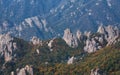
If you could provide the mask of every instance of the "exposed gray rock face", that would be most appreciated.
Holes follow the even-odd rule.
[[[102,34],[106,34],[106,32],[105,28],[101,25],[101,27],[100,25],[97,32]]]
[[[94,36],[90,34],[92,33],[88,32],[87,32],[83,35],[87,36],[87,40],[85,40],[85,42],[84,51],[90,53],[94,52],[102,48],[104,46],[102,45],[108,46],[116,43],[118,39],[117,39],[119,36],[119,30],[115,25],[115,27],[108,25],[110,26],[105,27],[101,26],[99,27],[97,33],[99,35],[94,35]]]
[[[116,27],[114,27],[110,25],[106,27],[101,26],[99,27],[98,32],[99,33],[104,35],[106,40],[107,40],[108,44],[107,42],[107,46],[110,45],[114,44],[115,42],[116,44],[116,39],[119,37],[120,33],[119,29],[117,28],[119,27],[114,26]]]
[[[53,29],[49,26],[47,26],[47,22],[48,23],[45,18],[41,18],[38,16],[35,16],[31,17],[24,19],[21,23],[16,25],[11,28],[7,27],[9,28],[6,28],[6,31],[5,29],[1,29],[0,32],[1,33],[9,31],[12,33],[10,34],[16,37],[22,38],[22,39],[30,41],[31,37],[36,36],[39,38],[43,39],[47,39],[51,37],[52,37],[52,33],[54,33]],[[2,30],[4,31],[1,31]]]
[[[26,65],[24,68],[18,69],[17,69],[15,73],[18,75],[33,75],[33,68],[30,66]],[[11,75],[14,75],[14,72],[11,72]]]
[[[53,39],[49,41],[48,46],[50,48],[52,48],[52,44],[54,41],[54,39]]]
[[[22,70],[21,68],[17,74],[18,75],[26,75],[25,70],[23,67]]]
[[[84,33],[85,37],[86,35],[88,39],[91,35],[91,32],[89,31],[90,32],[85,31]]]
[[[91,74],[89,75],[106,75],[102,73],[98,67],[97,69],[93,69],[91,70]]]
[[[23,21],[21,25],[21,26],[25,27],[23,28],[30,27],[35,27],[36,24],[36,27],[40,29],[41,30],[46,30],[44,31],[48,32],[48,30],[46,26],[47,25],[47,21],[45,19],[41,19],[41,20],[36,16],[34,17],[33,17],[25,19],[24,23]],[[26,27],[25,26],[26,24]]]
[[[49,41],[48,46],[51,52],[52,51],[53,51],[52,47],[53,47],[52,43],[54,42],[54,37],[53,39]]]
[[[86,41],[86,46],[84,47],[84,51],[89,53],[94,52],[98,49],[98,47],[96,42],[93,38],[92,40],[88,39]]]
[[[17,49],[16,43],[14,41],[13,43],[13,38],[8,34],[10,33],[6,34],[0,35],[0,56],[4,56],[4,57],[5,62],[11,61],[14,56],[13,52]]]
[[[119,27],[114,26],[116,27],[110,26],[110,25],[105,27],[101,25],[98,29],[97,33],[95,34],[90,33],[92,32],[84,32],[84,34],[83,34],[78,30],[76,33],[76,35],[72,34],[69,28],[68,30],[67,28],[64,32],[64,34],[63,38],[68,45],[73,48],[78,47],[78,42],[84,41],[82,42],[85,44],[84,49],[84,51],[90,53],[95,52],[105,46],[108,46],[114,44],[118,41],[118,38],[120,34],[120,32],[118,28]],[[85,37],[87,38],[84,38]]]
[[[106,30],[108,34],[108,38],[107,39],[108,43],[107,46],[110,45],[114,44],[116,41],[116,40],[119,36],[119,29],[117,27],[109,26],[105,28],[107,29]]]
[[[36,49],[36,53],[39,54],[40,54],[40,53],[39,49]]]
[[[26,65],[25,69],[29,75],[33,75],[33,68],[30,66]]]
[[[35,45],[39,45],[37,44],[42,45],[42,41],[38,38],[35,36],[34,35],[30,41]]]
[[[79,41],[82,41],[83,37],[82,31],[81,33],[79,30],[76,32],[76,36]]]
[[[78,44],[76,36],[71,33],[70,29],[66,29],[64,32],[64,34],[63,38],[68,45],[73,48],[78,47]]]
[[[73,56],[67,61],[67,64],[73,64],[76,58]]]

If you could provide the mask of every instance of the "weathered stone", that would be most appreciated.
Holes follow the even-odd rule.
[[[13,39],[8,32],[7,34],[6,34],[4,34],[0,35],[0,52],[1,56],[5,56],[4,57],[5,62],[11,61],[13,57],[12,54],[13,56],[13,51],[17,49],[16,43],[11,41],[13,41]]]
[[[33,68],[30,66],[26,65],[25,68],[17,69],[16,71],[17,75],[33,75]]]
[[[78,42],[76,36],[71,33],[70,29],[66,29],[64,32],[64,34],[63,38],[68,45],[73,48],[78,47]]]
[[[100,70],[99,68],[95,68],[97,69],[93,69],[92,68],[91,73],[90,75],[104,75]]]
[[[75,57],[73,56],[68,60],[67,64],[73,64],[75,59]]]
[[[34,35],[30,41],[35,45],[42,45],[42,41],[38,38],[35,36]]]

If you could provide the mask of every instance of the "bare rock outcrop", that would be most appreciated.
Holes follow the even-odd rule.
[[[93,70],[92,68],[91,73],[90,75],[106,75],[98,68],[94,69]]]
[[[68,66],[70,64],[73,64],[76,58],[73,56],[70,58],[69,59],[67,62]]]
[[[99,33],[104,35],[107,42],[108,42],[107,45],[108,46],[116,43],[117,41],[115,40],[119,37],[120,33],[120,32],[117,26],[115,26],[115,27],[110,25],[105,27],[101,26],[99,27],[98,32]]]
[[[81,33],[79,30],[77,30],[76,35],[77,39],[80,41],[82,41],[83,37],[82,31]]]
[[[86,41],[86,46],[84,47],[84,51],[89,53],[94,52],[97,50],[97,44],[95,40],[93,38],[92,40],[88,39]]]
[[[53,39],[49,41],[48,46],[51,52],[52,50],[53,52],[52,46],[53,48],[54,37]]]
[[[34,44],[32,45],[39,45],[37,44],[42,45],[42,41],[38,38],[35,36],[34,35],[30,41]]]
[[[84,34],[87,38],[90,38],[91,34],[90,30],[89,32],[85,31]]]
[[[102,34],[106,34],[106,32],[105,27],[101,25],[100,27],[99,25],[99,27],[97,31],[97,32]]]
[[[71,33],[70,29],[66,29],[64,32],[64,34],[63,38],[68,45],[73,48],[78,47],[78,42],[76,36]]]
[[[23,68],[19,69],[16,70],[16,72],[12,71],[11,74],[12,75],[16,75],[14,74],[19,75],[33,75],[33,70],[32,66],[27,65]]]
[[[90,53],[95,52],[105,46],[107,46],[115,44],[117,42],[119,35],[119,30],[116,26],[114,27],[109,25],[109,26],[104,27],[102,26],[99,27],[97,33],[97,35],[92,36],[94,35],[91,36],[90,34],[89,37],[87,36],[89,35],[85,35],[89,38],[87,40],[86,40],[84,48],[84,51]]]
[[[14,42],[13,41],[14,38],[10,36],[9,32],[8,34],[4,34],[0,35],[0,56],[4,56],[5,63],[6,62],[11,61],[14,56],[13,52],[17,49],[16,43]]]

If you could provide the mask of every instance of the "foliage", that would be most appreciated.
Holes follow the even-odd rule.
[[[4,72],[5,75],[9,75],[11,71],[15,71],[17,68],[21,68],[26,66],[24,65],[33,65],[34,75],[90,75],[90,72],[92,69],[99,68],[101,69],[101,71],[108,75],[119,75],[120,73],[120,45],[119,45],[120,43],[116,43],[116,44],[112,46],[106,47],[94,53],[89,54],[85,53],[84,53],[82,49],[83,45],[80,41],[79,45],[81,45],[77,48],[72,48],[68,46],[65,42],[65,41],[60,38],[56,39],[54,39],[53,45],[52,47],[53,51],[50,51],[50,49],[47,44],[48,44],[49,40],[43,42],[43,45],[33,45],[21,39],[16,38],[16,39],[13,41],[19,43],[17,44],[18,50],[16,51],[17,55],[16,60],[14,60],[11,62],[6,63],[6,67],[3,72],[0,72],[1,75]],[[67,64],[67,60],[74,55],[76,58],[76,62],[70,65]],[[36,51],[36,49],[39,49],[40,53],[39,55]],[[2,66],[1,64],[0,66]],[[2,61],[1,62],[2,64]]]

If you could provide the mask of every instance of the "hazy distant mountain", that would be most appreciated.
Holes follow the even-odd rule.
[[[0,0],[0,11],[1,9],[0,14],[0,21],[3,20],[8,20],[14,22],[14,23],[22,21],[26,18],[33,17],[33,16],[42,15],[42,16],[48,13],[49,13],[50,9],[51,9],[57,6],[61,0],[5,0],[7,1],[3,0]]]
[[[53,37],[57,36],[61,36],[63,35],[63,31],[67,28],[69,28],[74,32],[76,32],[78,29],[82,31],[96,31],[97,27],[100,25],[119,25],[120,23],[120,17],[119,19],[120,13],[119,15],[120,11],[120,1],[118,0],[76,0],[34,0],[6,0],[8,1],[1,0],[0,3],[0,25],[1,23],[0,29],[0,33],[7,33],[8,31],[12,33],[11,34],[17,37],[20,37],[25,39],[29,39],[33,37],[34,36],[36,36],[42,39],[52,38]]]
[[[0,0],[0,11],[1,9],[0,14],[0,33],[4,33],[11,32],[13,35],[18,37],[18,36],[20,33],[19,31],[22,29],[22,32],[21,33],[24,33],[22,36],[26,35],[25,36],[25,40],[28,36],[29,38],[29,34],[25,34],[25,33],[27,33],[31,31],[34,32],[31,36],[35,35],[33,34],[37,34],[37,35],[41,37],[39,38],[44,38],[42,34],[42,30],[41,29],[40,30],[38,26],[38,29],[36,24],[33,25],[37,27],[33,28],[31,28],[27,27],[27,23],[25,23],[24,27],[23,25],[21,25],[24,21],[28,21],[27,22],[31,20],[27,19],[30,18],[37,16],[35,17],[42,16],[49,14],[50,10],[58,6],[60,1],[62,0],[5,0],[7,1],[3,0]],[[20,29],[18,29],[18,27],[23,27]],[[39,19],[35,22],[38,23],[37,21],[39,21]],[[23,38],[24,38],[24,37],[21,37]],[[30,22],[29,23],[30,25]]]
[[[66,28],[70,28],[74,31],[78,30],[79,28],[81,31],[90,30],[95,31],[99,25],[116,25],[120,23],[120,17],[119,19],[120,13],[119,15],[120,11],[120,4],[119,6],[120,1],[118,0],[72,0],[63,4],[59,7],[53,10],[53,11],[51,15],[46,17],[47,21],[49,22],[48,25],[53,26],[51,27],[57,31],[57,32],[62,31]]]

